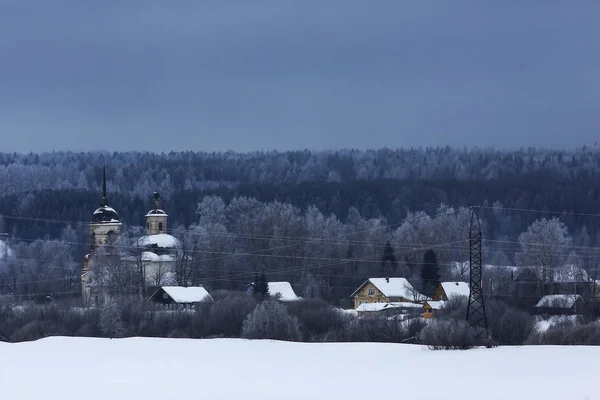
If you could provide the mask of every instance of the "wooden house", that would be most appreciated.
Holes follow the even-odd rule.
[[[204,287],[193,287],[171,286],[162,286],[148,299],[154,302],[166,306],[169,308],[191,308],[194,304],[206,301],[210,301],[213,299]]]
[[[433,296],[433,300],[440,301],[448,301],[451,297],[456,296],[464,296],[468,297],[470,294],[470,289],[468,283],[464,282],[441,282],[437,287],[435,295]]]
[[[417,303],[430,299],[421,294],[404,278],[370,278],[362,284],[351,296],[354,300],[354,306],[356,310],[361,304],[377,303]]]

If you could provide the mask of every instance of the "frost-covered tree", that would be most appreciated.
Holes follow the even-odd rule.
[[[259,303],[251,314],[249,314],[243,324],[242,331],[242,337],[250,339],[269,339],[295,341],[300,340],[301,335],[297,318],[290,315],[285,307],[280,301],[274,300],[270,300]]]
[[[535,221],[525,232],[518,236],[521,250],[517,255],[517,260],[520,265],[531,269],[535,274],[540,284],[544,285],[553,282],[556,270],[564,266],[565,256],[571,243],[571,238],[565,225],[559,219],[555,218],[549,219],[543,218]]]
[[[111,338],[121,337],[124,333],[124,329],[122,320],[121,311],[117,303],[113,300],[109,300],[101,306],[100,311],[99,327],[102,333],[108,337]]]

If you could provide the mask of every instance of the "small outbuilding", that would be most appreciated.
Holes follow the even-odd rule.
[[[423,318],[433,318],[435,314],[436,311],[441,309],[444,305],[446,301],[426,301],[423,305]]]
[[[172,286],[162,286],[151,296],[149,300],[169,307],[186,308],[191,308],[194,304],[206,301],[212,301],[212,298],[204,287],[194,287]]]
[[[584,305],[582,297],[578,294],[556,294],[554,295],[549,295],[543,296],[535,306],[534,309],[537,314],[562,315],[570,315],[579,314],[584,311]]]

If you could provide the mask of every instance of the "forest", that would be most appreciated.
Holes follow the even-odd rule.
[[[132,152],[111,153],[93,152],[88,153],[58,152],[35,154],[0,153],[0,231],[6,232],[10,256],[1,257],[2,294],[14,296],[48,294],[74,296],[80,294],[79,276],[82,260],[89,247],[88,223],[100,200],[103,166],[108,178],[108,203],[117,210],[124,225],[123,249],[140,231],[154,191],[159,191],[169,218],[169,232],[183,241],[186,252],[193,256],[192,280],[211,289],[238,290],[264,271],[271,280],[289,280],[301,294],[347,306],[351,292],[368,276],[405,276],[419,280],[425,252],[433,250],[441,279],[465,279],[464,261],[468,260],[467,239],[472,206],[483,224],[484,263],[521,268],[525,255],[539,255],[539,248],[529,249],[523,235],[544,242],[546,235],[553,235],[552,251],[557,252],[550,269],[576,263],[591,275],[594,271],[600,234],[598,179],[600,175],[600,153],[596,147],[573,150],[539,150],[452,149],[441,148],[233,153],[174,152],[161,154]],[[499,299],[512,296],[507,271],[493,271],[488,275],[497,281],[486,288]]]

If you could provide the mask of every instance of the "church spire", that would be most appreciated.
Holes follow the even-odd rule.
[[[106,178],[106,168],[104,164],[103,167],[103,194],[101,204],[101,206],[107,206],[107,197]]]

